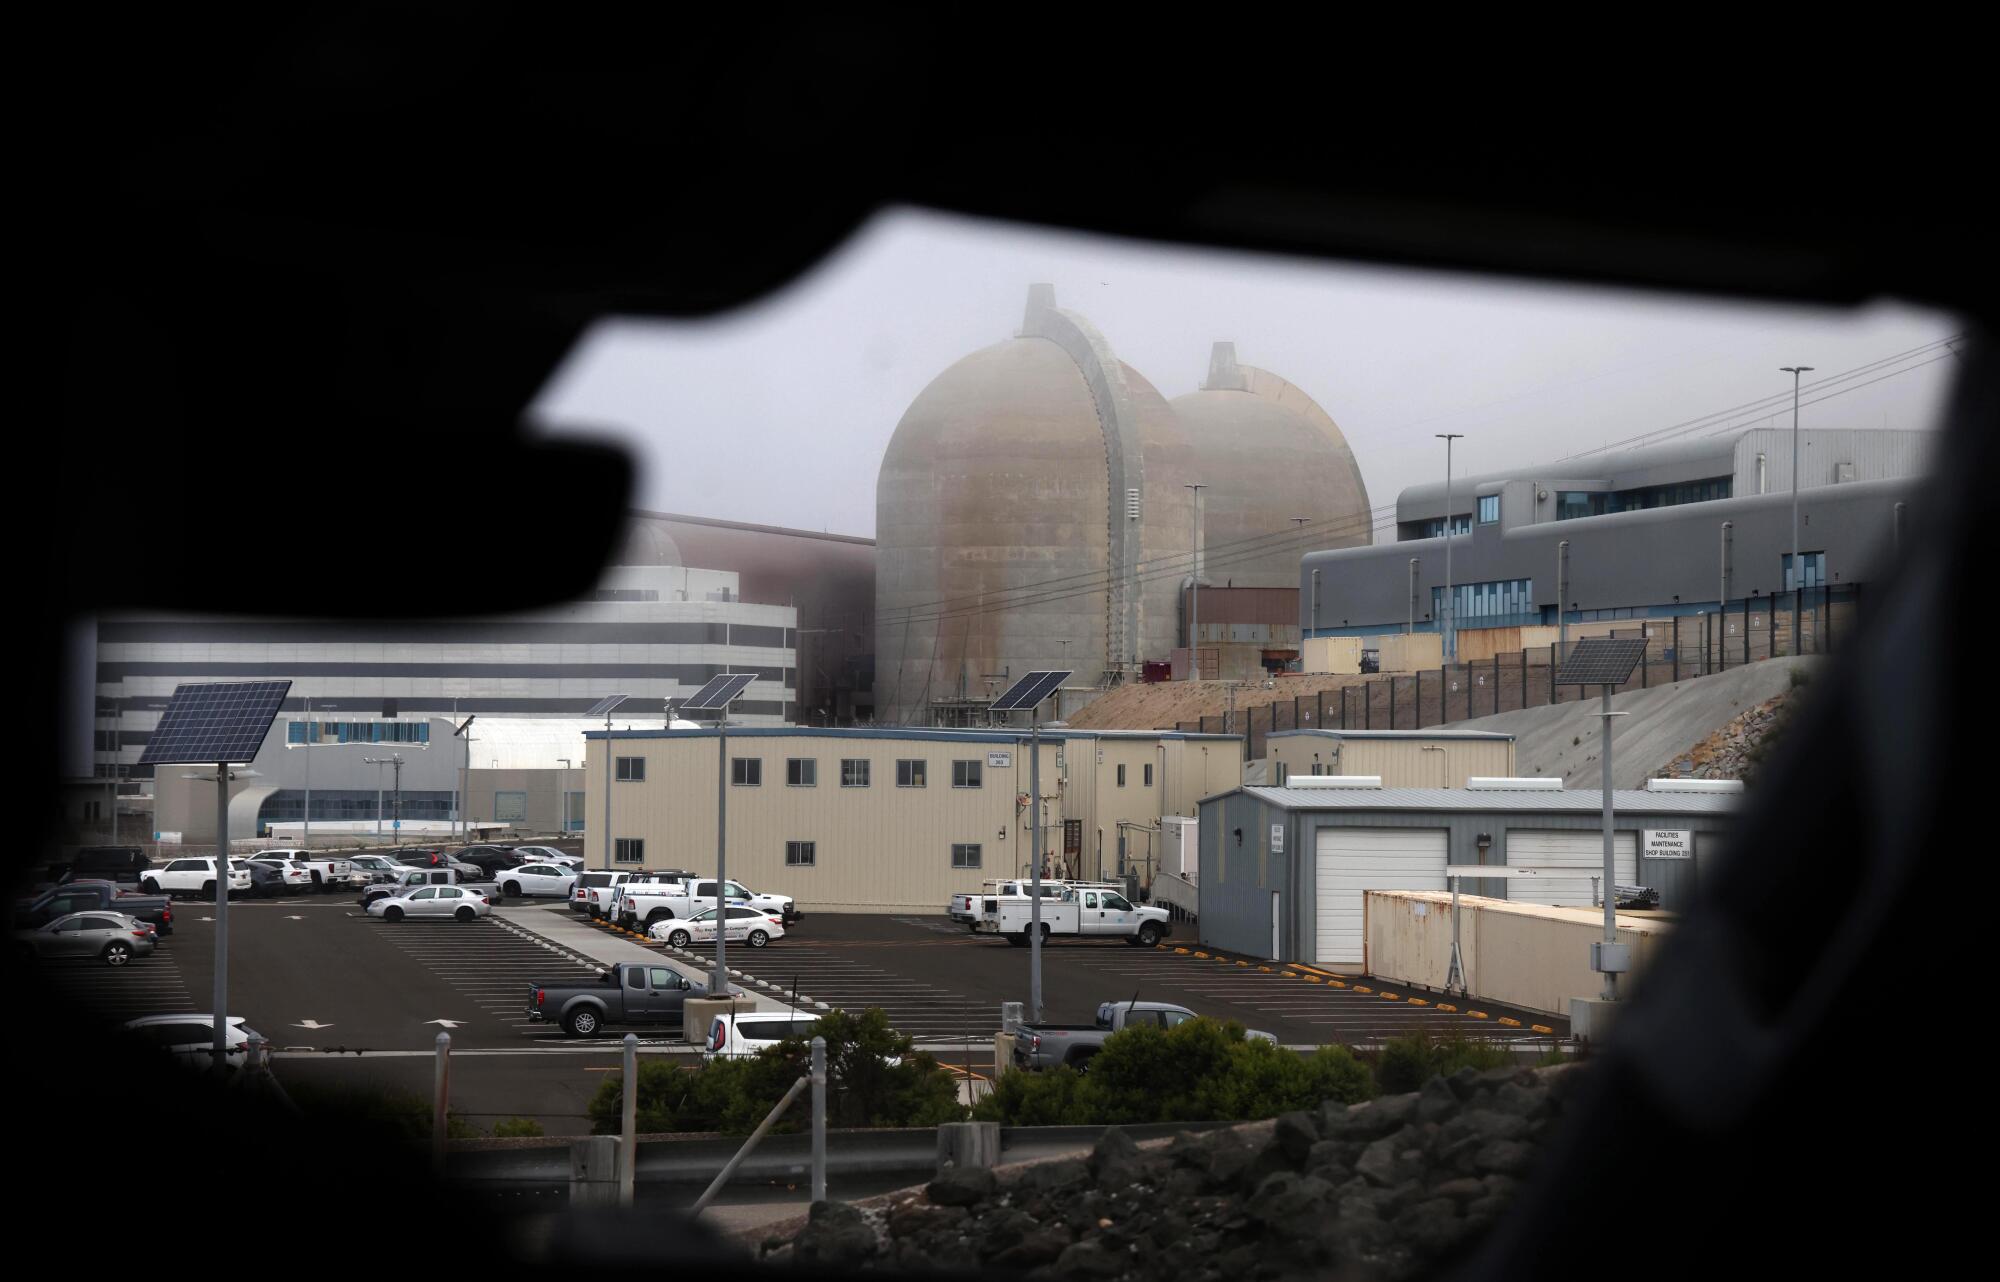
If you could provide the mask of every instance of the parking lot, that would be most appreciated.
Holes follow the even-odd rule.
[[[1043,950],[1045,1018],[1054,1023],[1088,1023],[1100,1002],[1134,997],[1179,1003],[1201,1014],[1271,1032],[1287,1045],[1370,1045],[1420,1029],[1493,1037],[1543,1038],[1567,1033],[1563,1020],[1479,1002],[1444,1002],[1427,992],[1303,968],[1205,955],[1187,938],[1175,937],[1156,950],[1105,939],[1054,939]],[[1027,1000],[1030,952],[992,936],[978,936],[944,916],[810,915],[782,939],[759,951],[737,945],[728,951],[732,969],[741,971],[756,992],[797,993],[802,1001],[849,1008],[882,1007],[894,1024],[920,1042],[940,1046],[993,1034],[1002,1002]],[[688,957],[710,956],[713,945],[689,949]]]

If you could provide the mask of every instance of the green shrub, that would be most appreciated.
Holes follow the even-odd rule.
[[[531,1119],[513,1117],[502,1120],[492,1127],[492,1135],[497,1138],[540,1137],[545,1134],[544,1129],[539,1123]]]
[[[1328,1098],[1354,1103],[1374,1094],[1369,1071],[1344,1047],[1327,1047],[1305,1057],[1260,1040],[1246,1039],[1242,1026],[1199,1018],[1164,1031],[1156,1026],[1135,1026],[1109,1037],[1082,1076],[1065,1067],[1038,1074],[1009,1072],[997,1079],[993,1092],[974,1109],[974,1117],[1012,1125],[1109,1124],[1199,1120],[1253,1120],[1311,1107]]]
[[[714,1060],[689,1069],[661,1061],[641,1062],[638,1081],[637,1124],[641,1133],[713,1130],[742,1135],[754,1129],[792,1085],[809,1071],[811,1035],[827,1039],[828,1125],[835,1127],[931,1126],[965,1117],[954,1078],[928,1053],[914,1051],[910,1037],[893,1030],[880,1008],[858,1014],[835,1010],[816,1022],[809,1036],[789,1039],[746,1059]],[[596,1134],[617,1133],[621,1124],[622,1074],[602,1082],[588,1108]],[[810,1125],[810,1106],[797,1100],[773,1129],[794,1132]]]
[[[1383,1094],[1402,1094],[1417,1090],[1433,1075],[1449,1075],[1465,1067],[1484,1069],[1507,1066],[1515,1061],[1509,1051],[1494,1043],[1468,1037],[1456,1031],[1441,1037],[1422,1030],[1387,1042],[1374,1065],[1375,1082]]]

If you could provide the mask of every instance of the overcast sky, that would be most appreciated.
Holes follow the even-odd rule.
[[[780,295],[722,320],[683,324],[611,318],[596,326],[545,390],[536,410],[551,431],[610,433],[632,446],[641,464],[641,508],[872,536],[877,467],[902,413],[925,385],[961,357],[1014,334],[1030,282],[1053,282],[1059,304],[1088,318],[1123,358],[1170,398],[1198,387],[1213,340],[1234,340],[1240,361],[1274,371],[1312,395],[1344,430],[1378,509],[1409,484],[1443,479],[1442,430],[1465,433],[1453,456],[1459,476],[1551,460],[1790,390],[1780,365],[1812,364],[1811,383],[1954,335],[1952,317],[1887,303],[1852,312],[1684,301],[1655,295],[1577,290],[1149,245],[909,211],[882,214],[826,263]],[[1806,426],[1932,428],[1955,360],[1941,347],[1886,366],[1878,373],[1933,362],[1805,409]],[[1789,407],[1775,417],[1741,423],[1789,425]]]

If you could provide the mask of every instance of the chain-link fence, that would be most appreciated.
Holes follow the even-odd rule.
[[[1599,695],[1596,687],[1556,686],[1552,679],[1565,650],[1557,643],[1417,671],[1360,678],[1341,687],[1238,707],[1235,712],[1176,723],[1176,729],[1191,732],[1244,734],[1246,760],[1264,757],[1269,733],[1300,729],[1417,729]],[[1728,602],[1722,610],[1611,622],[1609,636],[1648,640],[1644,658],[1620,692],[1717,673],[1778,656],[1829,653],[1858,624],[1863,595],[1861,584],[1807,590],[1803,604],[1786,597],[1755,597]],[[1604,635],[1602,620],[1589,625],[1592,635]]]

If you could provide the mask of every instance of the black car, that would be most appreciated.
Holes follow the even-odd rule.
[[[51,865],[50,869],[58,883],[82,879],[100,879],[119,883],[138,884],[151,862],[142,849],[135,846],[82,847],[70,858]]]
[[[290,893],[294,890],[287,882],[282,869],[269,863],[248,860],[240,862],[236,865],[248,871],[253,881],[249,893],[255,897],[266,897]]]
[[[433,849],[423,848],[400,851],[393,856],[396,861],[405,865],[417,867],[445,867],[445,857],[442,851]]]
[[[492,846],[474,846],[455,852],[452,857],[475,866],[490,875],[495,875],[504,870],[521,866],[528,861],[508,850]]]

